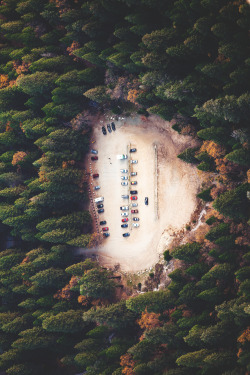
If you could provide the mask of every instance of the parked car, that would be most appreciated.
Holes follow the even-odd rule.
[[[136,148],[132,148],[131,150],[130,148],[130,153],[135,152],[138,150]]]
[[[131,176],[136,176],[137,174],[137,172],[131,172]]]
[[[104,225],[108,222],[105,221],[100,221],[100,225]]]
[[[148,197],[145,197],[145,205],[148,205]]]
[[[121,183],[122,186],[127,186],[128,184],[128,182],[126,181],[124,181],[122,182]]]
[[[130,199],[133,200],[137,200],[139,198],[136,196],[131,196]]]
[[[103,204],[99,204],[98,203],[97,208],[103,208],[105,206]]]
[[[129,206],[123,206],[119,208],[121,209],[119,210],[129,210]]]
[[[110,233],[106,233],[108,232],[104,233],[103,232],[103,237],[109,237],[110,235]]]
[[[103,226],[102,231],[108,231],[110,229],[108,227],[104,227]]]
[[[133,220],[134,221],[139,221],[139,218],[138,217],[134,217]]]
[[[121,176],[121,179],[124,180],[128,180],[128,177],[126,176]]]
[[[122,222],[126,222],[130,219],[127,218],[124,218],[123,217]]]
[[[136,190],[132,190],[131,189],[130,194],[137,194],[139,192]]]
[[[123,236],[124,237],[126,237],[130,236],[130,233],[126,232],[128,233],[124,233]]]
[[[104,209],[98,209],[97,213],[98,212],[99,213],[103,213],[104,211]]]
[[[113,121],[111,124],[113,131],[117,130],[116,129],[115,124]]]
[[[117,159],[120,160],[126,159],[129,157],[127,155],[123,154],[119,155],[117,155]]]
[[[93,174],[93,178],[98,178],[99,176],[99,174],[95,173],[97,174]]]
[[[122,211],[121,216],[128,216],[128,213],[127,212],[123,212]]]
[[[91,149],[91,153],[94,154],[98,154],[98,151],[93,149]]]
[[[100,188],[100,186],[98,185],[94,187],[95,190],[99,190]]]
[[[129,195],[121,195],[121,198],[125,199],[129,199]]]
[[[140,226],[139,223],[133,223],[133,227],[139,227]]]
[[[98,160],[98,156],[93,156],[92,155],[91,160],[94,161]]]
[[[129,172],[128,171],[127,169],[120,169],[120,172],[125,173]]]
[[[110,123],[109,125],[108,123],[107,128],[110,134],[112,131],[112,130],[110,126]]]
[[[137,213],[139,212],[138,209],[134,209],[130,211],[132,212],[130,213],[134,213],[132,214]]]
[[[102,126],[102,131],[103,135],[106,135],[107,133],[105,126]]]
[[[132,203],[132,207],[137,207],[138,205],[138,203]]]
[[[137,164],[138,162],[138,160],[131,160],[131,164]]]
[[[122,224],[121,227],[123,228],[127,228],[128,226],[128,224]]]
[[[95,204],[96,203],[99,203],[104,201],[104,197],[98,197],[94,199]]]
[[[137,181],[131,181],[131,185],[137,185]]]

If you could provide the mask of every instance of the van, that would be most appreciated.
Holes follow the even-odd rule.
[[[97,197],[99,198],[95,198],[94,201],[96,203],[103,202],[104,201],[104,197]]]
[[[129,157],[127,155],[123,154],[121,155],[117,155],[117,159],[120,160],[126,159]]]

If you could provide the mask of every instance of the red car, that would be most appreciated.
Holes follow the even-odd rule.
[[[93,178],[98,178],[99,176],[99,174],[95,173],[97,174],[93,174]]]
[[[92,156],[91,159],[93,161],[98,160],[98,157],[96,156]]]
[[[128,220],[128,218],[124,218],[123,217],[122,222],[127,222]]]
[[[131,210],[131,213],[138,213],[138,209],[133,209],[135,210]]]
[[[104,227],[103,226],[102,231],[108,231],[110,229],[108,227]]]
[[[133,200],[137,200],[139,198],[136,196],[131,196],[130,199]]]

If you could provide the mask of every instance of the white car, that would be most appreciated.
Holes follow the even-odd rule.
[[[120,169],[120,172],[125,173],[129,172],[128,171],[127,169]]]
[[[128,184],[128,182],[126,181],[124,181],[122,182],[121,183],[122,186],[127,186]]]
[[[122,211],[121,216],[126,216],[127,218],[128,214],[127,212],[123,212]]]
[[[137,227],[136,228],[140,226],[139,223],[133,223],[133,227]]]
[[[138,205],[138,203],[132,203],[132,207],[137,207]]]
[[[117,159],[120,160],[126,159],[129,157],[127,155],[123,154],[121,155],[117,155]]]
[[[136,176],[137,174],[137,172],[131,172],[131,176]]]
[[[119,208],[121,209],[119,210],[129,210],[129,206],[123,206]]]
[[[121,179],[124,180],[128,180],[128,177],[126,176],[121,176]]]
[[[138,162],[138,160],[131,160],[131,164],[137,164]]]

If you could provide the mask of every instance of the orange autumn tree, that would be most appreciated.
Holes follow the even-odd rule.
[[[138,91],[140,90],[132,89],[128,91],[128,93],[127,100],[135,104],[136,104],[136,101],[140,92]]]
[[[160,314],[157,314],[153,312],[149,313],[146,308],[144,312],[142,312],[141,317],[137,322],[141,329],[150,329],[154,328],[159,327],[161,326],[161,322],[159,320]]]
[[[250,342],[250,326],[238,337],[237,341],[241,343],[242,344],[247,343],[245,342]]]
[[[215,159],[216,158],[223,158],[226,153],[226,152],[225,148],[212,141],[207,140],[204,142],[203,143],[199,152],[206,152],[212,157]]]
[[[13,155],[12,164],[14,166],[18,164],[24,160],[27,155],[27,153],[23,151],[19,151],[17,152]]]
[[[61,300],[70,300],[72,296],[72,291],[71,291],[73,287],[74,287],[78,284],[78,280],[76,276],[72,276],[69,282],[65,287],[60,290],[58,290],[56,294],[55,293],[54,298]]]
[[[8,75],[0,74],[0,89],[7,87],[9,84],[9,82]]]
[[[130,354],[126,353],[120,357],[120,364],[123,368],[122,370],[122,374],[127,375],[135,375],[134,371],[133,370],[136,364],[136,362],[135,362]]]

